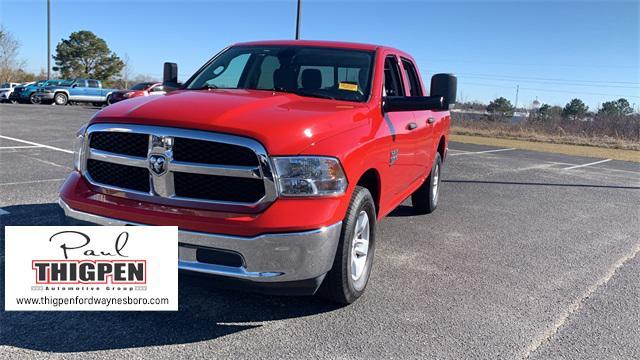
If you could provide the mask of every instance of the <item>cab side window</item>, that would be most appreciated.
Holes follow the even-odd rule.
[[[387,56],[385,60],[384,73],[384,79],[383,96],[404,96],[405,94],[401,75],[398,62],[395,56]]]
[[[411,61],[403,58],[402,60],[402,64],[409,83],[409,92],[410,96],[423,96],[421,85],[415,67]]]
[[[98,81],[94,80],[88,80],[88,87],[93,88],[99,88],[99,86]]]

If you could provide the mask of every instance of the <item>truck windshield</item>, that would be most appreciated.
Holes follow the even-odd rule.
[[[193,90],[206,89],[250,89],[289,92],[304,96],[362,102],[367,100],[370,89],[371,76],[373,65],[374,53],[369,51],[301,46],[235,46],[221,53],[189,80],[184,88]]]

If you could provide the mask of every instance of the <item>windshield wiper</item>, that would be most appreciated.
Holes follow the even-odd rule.
[[[302,90],[299,90],[292,92],[298,95],[303,96],[313,97],[327,99],[336,100],[336,98],[332,96],[324,94],[319,94],[314,92],[310,92]]]
[[[213,84],[206,84],[198,88],[194,89],[195,90],[215,89],[216,89],[220,88],[219,87]]]
[[[336,100],[336,98],[332,96],[323,94],[319,94],[314,92],[305,91],[300,89],[288,89],[281,87],[274,87],[274,91],[290,93],[302,96],[321,98],[327,99]]]

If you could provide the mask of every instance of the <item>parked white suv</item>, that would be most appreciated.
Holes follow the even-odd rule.
[[[14,83],[10,82],[8,83],[4,83],[0,85],[0,102],[5,102],[9,101],[9,97],[13,91],[16,86],[20,85],[20,83]]]

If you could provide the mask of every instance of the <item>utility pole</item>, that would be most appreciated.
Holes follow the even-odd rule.
[[[300,39],[300,35],[301,15],[301,0],[298,0],[297,3],[297,13],[296,26],[296,30],[295,39],[298,40]]]
[[[51,69],[50,62],[51,58],[50,41],[50,29],[51,31],[50,22],[50,0],[47,0],[47,80],[51,79],[50,78],[50,73]]]
[[[517,85],[516,92],[515,103],[515,107],[514,107],[517,112],[518,103],[519,87],[519,85]]]

